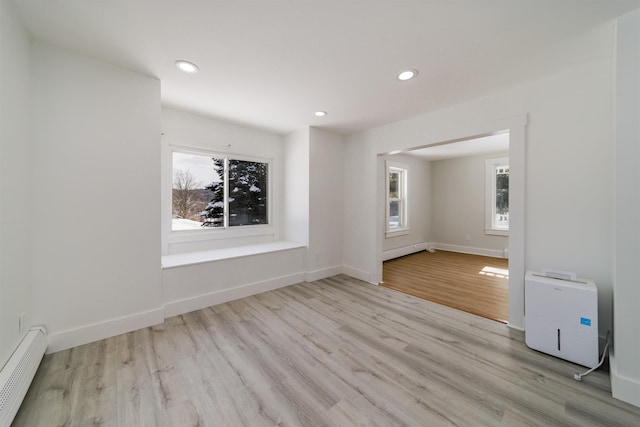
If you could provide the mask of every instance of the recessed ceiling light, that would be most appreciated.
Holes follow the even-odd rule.
[[[198,67],[194,64],[188,61],[183,60],[179,60],[175,62],[177,68],[183,72],[193,74],[198,72]]]
[[[323,117],[327,115],[327,112],[325,111],[317,111],[313,114],[317,117]]]
[[[401,81],[406,81],[411,79],[415,77],[418,73],[418,71],[414,69],[409,69],[411,70],[407,70],[403,71],[397,75],[397,79]]]

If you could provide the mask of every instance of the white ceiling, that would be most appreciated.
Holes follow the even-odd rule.
[[[284,133],[313,125],[344,134],[379,126],[501,90],[593,58],[611,55],[612,43],[595,43],[587,49],[575,40],[597,34],[599,25],[640,6],[640,0],[447,0],[432,1],[318,0],[207,1],[183,0],[13,0],[14,7],[35,39],[161,79],[164,105]],[[187,75],[178,71],[173,64],[178,58],[193,61],[201,68],[197,75]],[[417,78],[407,82],[396,81],[396,74],[407,67],[420,70]],[[327,117],[315,118],[313,111],[327,110]]]

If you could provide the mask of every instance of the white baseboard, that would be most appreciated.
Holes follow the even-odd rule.
[[[52,353],[107,338],[115,336],[162,323],[166,318],[234,300],[298,283],[304,281],[306,275],[302,272],[258,282],[180,300],[167,302],[163,307],[84,326],[49,334],[47,353]],[[341,265],[340,270],[337,274],[341,273]]]
[[[500,258],[505,258],[505,251],[503,250],[481,248],[461,246],[462,245],[455,245],[439,243],[429,243],[428,246],[436,249],[454,252],[485,256]],[[507,254],[508,257],[508,251]]]
[[[377,284],[372,281],[371,273],[356,268],[348,265],[343,265],[342,272],[347,275],[360,280],[370,283]]]
[[[419,243],[389,250],[383,251],[382,256],[382,260],[385,261],[396,258],[419,252],[426,250],[428,246],[427,243]]]
[[[640,407],[640,381],[620,375],[615,357],[612,353],[610,356],[610,375],[612,394],[614,398],[621,400],[635,406]]]
[[[525,330],[523,326],[517,325],[511,323],[507,323],[507,327],[511,329],[523,332],[525,332]]]
[[[305,273],[301,272],[252,283],[212,292],[179,300],[166,302],[164,306],[164,317],[166,318],[186,313],[249,296],[295,284],[304,281],[305,277]]]
[[[325,268],[311,271],[307,271],[304,276],[306,282],[310,282],[337,275],[343,273],[343,266],[341,265],[334,266]]]
[[[48,335],[48,343],[47,354],[56,352],[81,345],[133,331],[154,325],[161,324],[164,320],[164,310],[161,308],[151,310],[142,312],[80,327],[59,332],[52,333]]]

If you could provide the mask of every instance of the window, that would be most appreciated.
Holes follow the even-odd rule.
[[[386,226],[387,237],[408,233],[407,196],[407,185],[408,169],[406,166],[391,162],[387,162],[386,166],[387,170],[386,179],[386,195],[387,201],[386,206],[387,228]]]
[[[269,224],[268,211],[270,162],[185,151],[172,151],[173,171],[172,202],[172,231],[207,229],[226,229],[232,227],[252,226]]]
[[[509,225],[509,163],[508,158],[499,158],[497,159],[487,159],[485,168],[486,170],[486,209],[485,234],[504,235],[508,235]]]

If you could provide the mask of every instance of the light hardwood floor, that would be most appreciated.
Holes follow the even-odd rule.
[[[598,371],[578,383],[570,377],[581,367],[531,350],[523,344],[523,333],[508,329],[505,325],[341,275],[311,283],[303,283],[171,318],[163,324],[46,356],[13,426],[355,426],[496,426],[542,425],[553,426],[640,426],[640,409],[611,398],[608,373]]]
[[[508,260],[504,259],[438,250],[432,253],[425,251],[387,261],[383,264],[383,286],[454,308],[502,322],[507,324],[509,307],[508,296]]]

